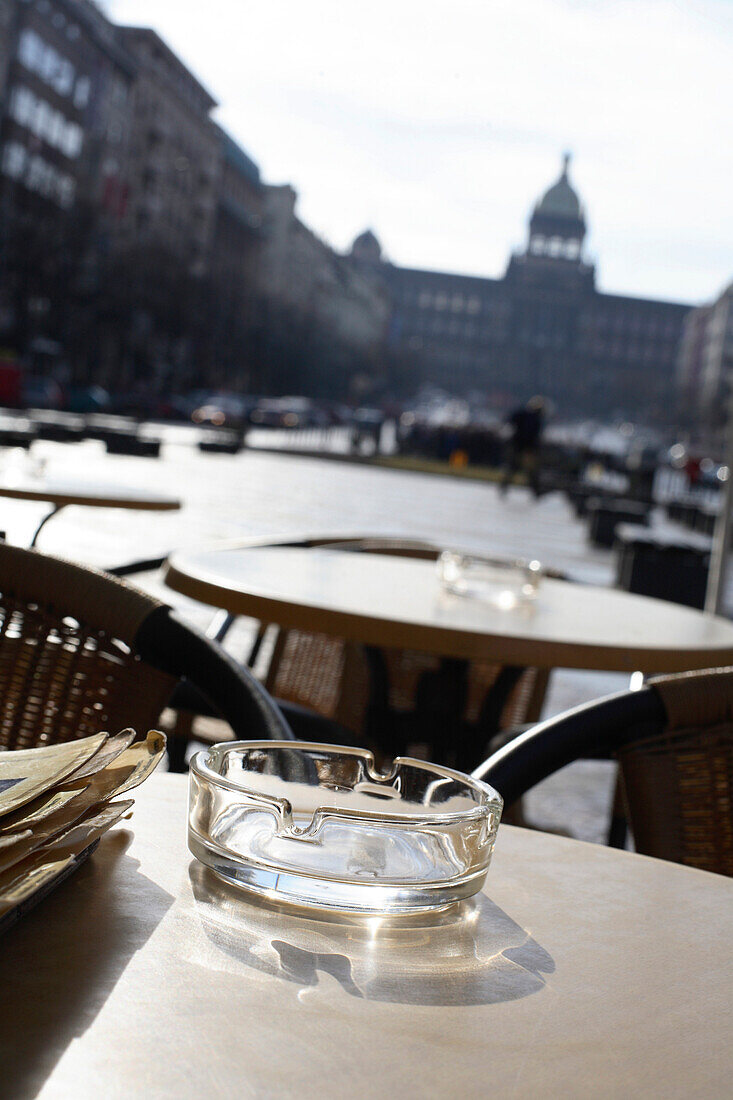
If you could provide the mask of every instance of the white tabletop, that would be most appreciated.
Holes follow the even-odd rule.
[[[440,586],[433,561],[339,550],[280,547],[241,547],[173,555],[167,566],[166,583],[191,598],[284,627],[321,631],[369,644],[410,648],[446,655],[545,667],[570,667],[621,671],[674,672],[733,663],[733,623],[680,605],[610,589],[543,578],[536,600],[527,606],[503,611],[482,600],[450,594]]]
[[[159,511],[181,509],[181,500],[141,488],[125,486],[114,482],[97,482],[70,479],[36,478],[24,475],[0,482],[0,497],[47,502],[58,506],[77,505]]]
[[[116,828],[84,867],[5,935],[0,958],[5,1007],[2,1032],[4,1094],[65,1098],[191,1097],[290,1096],[319,1098],[366,1097],[679,1097],[728,1095],[733,1074],[730,991],[733,977],[733,880],[549,835],[502,826],[484,894],[443,916],[391,928],[373,919],[365,923],[310,920],[246,901],[193,861],[185,845],[186,777],[154,776],[139,792],[130,831]]]

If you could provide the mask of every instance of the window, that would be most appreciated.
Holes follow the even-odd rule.
[[[81,150],[83,139],[83,130],[75,123],[67,120],[63,114],[22,86],[14,88],[11,99],[10,113],[17,122],[31,130],[34,135],[71,158],[77,157]]]
[[[461,312],[464,307],[464,300],[463,296],[459,294],[455,294],[452,298],[451,305],[451,309],[455,312]]]
[[[472,297],[468,299],[467,306],[467,312],[472,315],[476,315],[480,312],[481,306],[480,299],[477,297]]]
[[[3,152],[2,163],[2,169],[3,173],[17,180],[24,172],[27,156],[25,148],[17,142],[11,142],[5,145]]]
[[[73,204],[75,192],[75,181],[68,176],[64,175],[60,178],[58,185],[58,199],[59,203],[62,207],[67,209]]]
[[[74,68],[69,61],[63,59],[56,55],[55,62],[55,70],[50,82],[53,88],[61,95],[70,95],[74,84]]]
[[[91,84],[89,77],[82,76],[77,79],[74,91],[73,103],[76,108],[81,109],[85,107],[89,100]]]
[[[435,297],[435,308],[438,310],[443,310],[447,307],[448,303],[448,298],[447,294],[443,292],[439,292]]]
[[[41,78],[48,83],[51,84],[55,77],[57,69],[57,60],[58,56],[53,48],[47,46],[42,43],[38,64],[35,70]]]
[[[36,72],[40,63],[40,59],[43,48],[43,44],[38,36],[34,32],[25,29],[20,36],[18,47],[18,58],[25,67],[32,71]]]
[[[36,155],[30,158],[26,179],[26,183],[29,188],[47,196],[50,194],[51,186],[51,167],[41,156]]]
[[[83,137],[83,133],[80,127],[74,123],[69,123],[65,128],[65,132],[60,146],[67,157],[71,159],[77,157],[81,150]]]
[[[52,109],[49,104],[42,100],[37,100],[31,127],[36,136],[49,140],[49,144],[54,131],[54,116],[57,112]]]
[[[19,86],[14,88],[11,96],[10,113],[13,118],[22,126],[28,126],[35,108],[35,98],[25,87]]]
[[[44,131],[47,106],[45,102],[35,96],[32,92],[28,92],[27,127],[37,136],[41,136]]]
[[[61,95],[70,95],[74,80],[74,66],[52,47],[48,45],[33,31],[26,29],[21,33],[18,46],[18,58],[25,68],[35,73]]]
[[[50,145],[63,150],[67,128],[63,116],[57,111],[50,109],[47,112],[45,122],[45,130],[43,136]]]

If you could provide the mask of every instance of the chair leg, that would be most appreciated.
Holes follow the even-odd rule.
[[[191,712],[177,711],[174,728],[167,733],[167,750],[169,771],[173,773],[186,773],[188,769],[186,763],[185,756],[187,748],[192,738],[192,731],[194,716]]]
[[[261,624],[258,627],[256,635],[246,660],[247,667],[253,669],[257,660],[259,653],[267,632],[268,624]]]
[[[625,849],[628,832],[628,825],[625,807],[622,776],[620,768],[617,772],[611,817],[608,835],[608,846],[619,849]]]

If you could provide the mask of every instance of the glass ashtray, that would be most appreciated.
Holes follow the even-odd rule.
[[[503,805],[501,797],[488,785],[465,774],[418,760],[396,757],[388,773],[377,772],[372,754],[363,749],[299,742],[257,741],[221,743],[194,755],[190,765],[188,843],[192,854],[226,882],[266,897],[296,905],[374,914],[418,912],[442,907],[477,893],[485,882]]]
[[[536,560],[504,561],[447,550],[441,553],[437,560],[438,577],[443,586],[451,593],[483,599],[502,610],[509,610],[532,601],[536,597],[542,575],[541,564]]]

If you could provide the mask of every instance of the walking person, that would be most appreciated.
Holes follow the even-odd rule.
[[[511,427],[511,436],[507,444],[504,459],[503,475],[500,484],[500,493],[505,494],[517,473],[524,472],[530,487],[535,496],[540,496],[538,454],[545,417],[545,400],[539,396],[534,396],[525,405],[514,410],[506,420]]]

